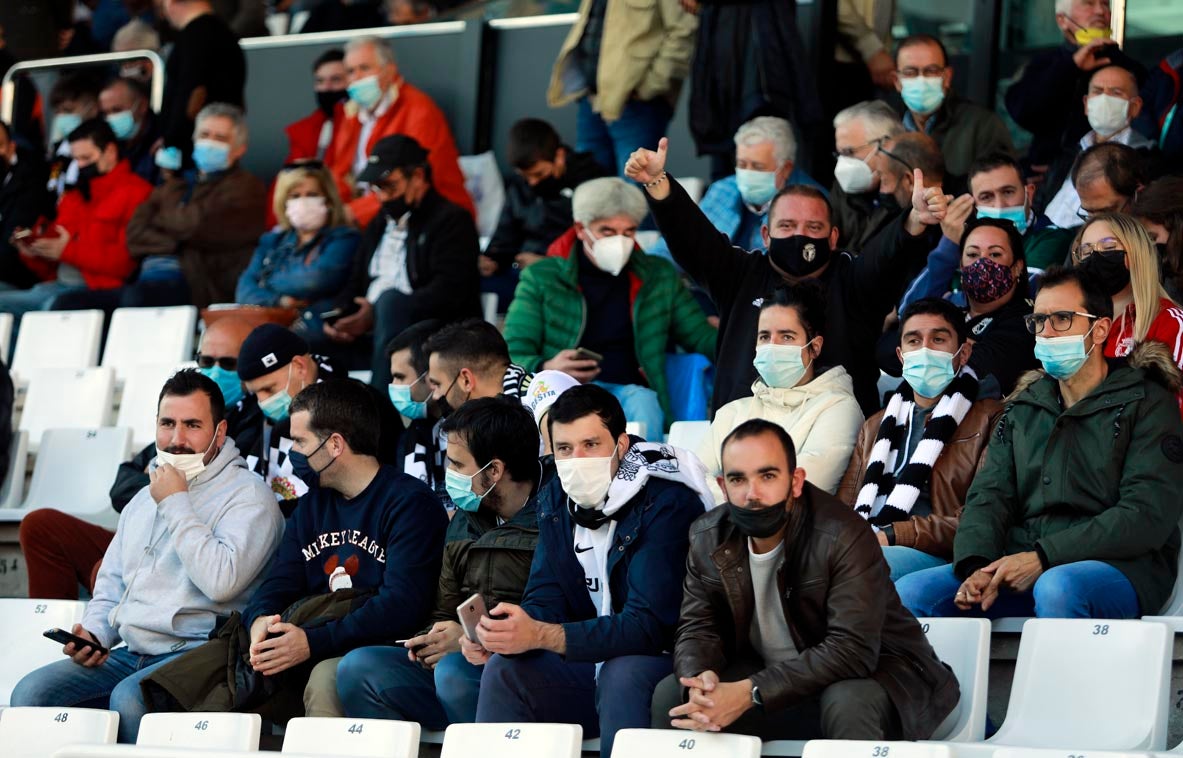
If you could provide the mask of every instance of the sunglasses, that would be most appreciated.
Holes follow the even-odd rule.
[[[197,354],[196,359],[197,364],[200,368],[207,369],[211,368],[216,365],[227,371],[237,371],[237,357],[218,357],[201,354]]]

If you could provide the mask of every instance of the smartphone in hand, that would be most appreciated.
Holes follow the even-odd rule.
[[[597,362],[601,362],[605,359],[603,355],[589,349],[582,347],[576,347],[576,358],[580,360],[593,360]]]
[[[108,654],[109,650],[96,643],[71,633],[59,628],[53,628],[44,632],[42,636],[60,643],[63,645],[73,643],[77,651],[83,648],[92,648],[104,655]]]
[[[469,598],[456,608],[460,623],[466,635],[471,642],[479,644],[477,633],[477,626],[481,618],[487,614],[486,605],[480,593],[476,593]]]

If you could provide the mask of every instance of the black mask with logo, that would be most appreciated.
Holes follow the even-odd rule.
[[[828,237],[816,238],[803,235],[795,235],[788,237],[770,237],[768,253],[770,260],[776,267],[794,277],[805,277],[816,272],[830,262],[831,254]]]
[[[328,117],[332,117],[336,104],[348,99],[348,90],[332,90],[320,91],[315,93],[318,108]]]
[[[740,507],[728,502],[729,516],[731,521],[740,533],[747,537],[760,539],[773,536],[784,527],[788,520],[787,499],[765,507],[752,508]]]

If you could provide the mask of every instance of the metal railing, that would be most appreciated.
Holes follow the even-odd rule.
[[[10,67],[0,84],[0,120],[11,123],[14,110],[16,92],[15,78],[18,74],[41,70],[60,69],[146,58],[153,63],[153,71],[150,89],[150,104],[153,111],[159,112],[163,102],[164,78],[164,63],[159,54],[146,48],[124,52],[42,59],[17,63]]]

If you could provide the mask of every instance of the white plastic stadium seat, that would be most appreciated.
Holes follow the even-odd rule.
[[[119,465],[130,456],[131,432],[127,428],[107,428],[95,429],[55,429],[47,431],[35,466],[27,497],[20,509],[0,509],[0,522],[19,521],[32,509],[51,507],[112,530],[117,526],[118,515],[112,508],[108,493]]]
[[[115,377],[111,368],[85,368],[81,369],[45,369],[32,372],[28,392],[18,429],[28,432],[30,452],[36,453],[39,449],[43,434],[47,429],[72,428],[94,428],[108,425],[115,391]]]
[[[0,313],[0,359],[7,364],[9,360],[12,333],[14,321],[14,316],[9,313]]]
[[[10,448],[8,472],[0,492],[0,508],[20,508],[24,495],[24,488],[28,462],[28,433],[23,431],[18,431],[13,436]]]
[[[192,358],[198,310],[193,306],[180,306],[153,308],[119,308],[113,312],[101,366],[115,369],[118,380],[124,381],[143,364],[177,364]]]
[[[683,758],[688,755],[697,758],[760,758],[761,740],[755,736],[719,733],[703,733],[674,729],[633,729],[618,730],[615,738],[611,758]]]
[[[343,758],[417,758],[420,735],[419,723],[394,720],[304,717],[290,720],[285,729],[282,753],[308,753],[339,756]]]
[[[64,659],[61,645],[42,636],[50,628],[70,629],[81,621],[86,604],[78,601],[0,598],[0,648],[3,652],[0,656],[0,706],[6,706],[9,702],[12,690],[22,677],[39,667]]]
[[[707,183],[701,178],[695,177],[686,177],[678,180],[690,197],[696,204],[700,202],[705,192]]]
[[[367,370],[353,370],[348,372],[349,378],[357,380],[365,384],[370,384],[372,377],[372,370],[365,369]]]
[[[99,310],[78,311],[36,311],[25,314],[22,318],[11,368],[23,381],[28,379],[28,373],[40,368],[88,368],[98,365],[99,347],[103,322],[103,312]]]
[[[485,723],[481,724],[453,724],[447,728],[440,758],[552,758],[580,758],[582,731],[580,725],[541,723]]]
[[[1112,620],[1033,619],[1026,622],[1020,642],[1006,718],[996,735],[981,743],[950,743],[958,756],[988,756],[1002,747],[1052,748],[1071,752],[1164,750],[1166,741],[1173,633],[1166,625],[1152,622]]]
[[[142,718],[136,742],[137,746],[193,748],[210,751],[257,751],[261,729],[261,716],[257,714],[189,712],[184,713],[149,713]]]
[[[647,439],[646,434],[647,431],[643,422],[633,421],[628,421],[626,424],[626,431],[628,434],[638,436]]]
[[[805,744],[802,758],[952,758],[953,752],[948,746],[936,743],[921,743],[897,741],[817,740],[811,740]]]
[[[480,297],[482,312],[482,316],[485,321],[494,326],[497,326],[497,318],[499,302],[499,296],[495,293],[481,293]]]
[[[986,720],[990,639],[991,629],[990,622],[984,619],[932,618],[917,619],[938,657],[952,669],[959,682],[961,697],[957,706],[932,735],[932,739],[956,742],[981,741],[984,737]]]
[[[1170,597],[1160,612],[1159,616],[1176,617],[1183,616],[1183,551],[1181,549],[1177,565],[1177,577]],[[1180,529],[1183,530],[1183,520],[1180,521]]]
[[[142,364],[126,375],[118,413],[116,419],[116,426],[132,429],[132,444],[136,450],[155,442],[156,418],[160,392],[164,384],[178,368],[177,363],[163,363],[161,364]]]
[[[1068,758],[1062,750],[1034,748],[1004,748],[994,751],[993,758]],[[1089,758],[1146,758],[1146,754],[1135,752],[1117,752],[1088,750],[1085,755]]]
[[[116,742],[119,719],[119,714],[113,711],[83,708],[18,707],[0,710],[0,745],[4,745],[4,753],[7,758],[41,758],[52,753],[58,748],[74,744],[112,744]]]
[[[711,421],[676,421],[671,424],[667,442],[671,446],[693,451],[697,450],[699,445],[704,437],[710,434]]]

